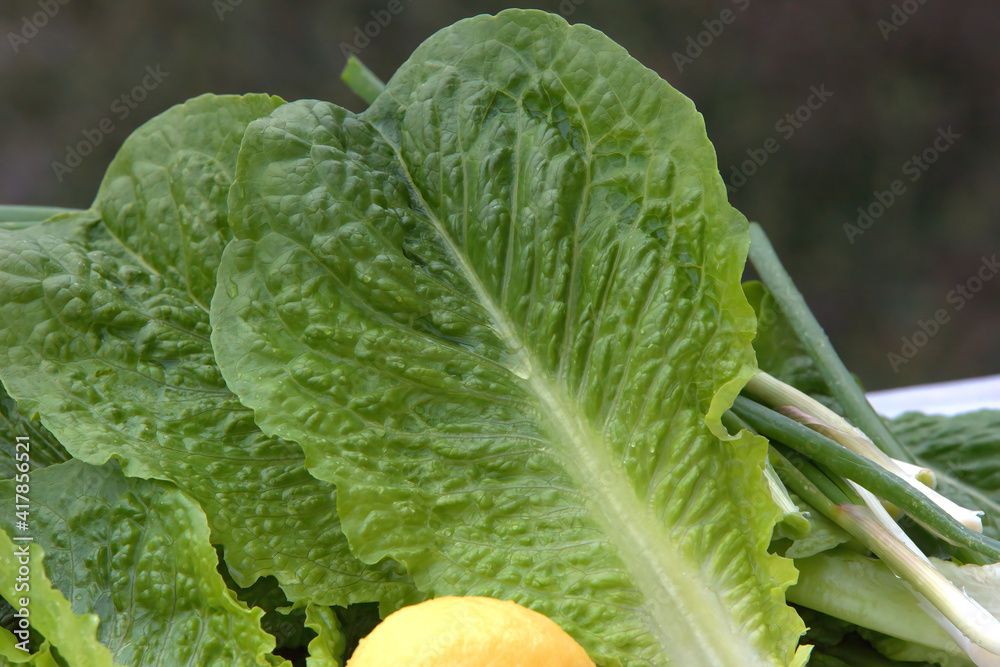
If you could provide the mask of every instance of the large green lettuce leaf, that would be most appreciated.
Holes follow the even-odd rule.
[[[598,659],[630,664],[753,665],[787,664],[803,626],[783,601],[782,590],[795,576],[789,562],[765,553],[776,514],[762,476],[765,443],[759,439],[726,440],[718,417],[752,371],[753,316],[738,285],[748,243],[745,219],[729,206],[702,120],[691,103],[602,34],[539,12],[514,11],[463,21],[427,40],[398,72],[373,106],[360,116],[320,101],[289,104],[248,127],[229,204],[236,239],[224,253],[212,309],[213,342],[223,374],[266,432],[300,442],[312,474],[336,483],[343,526],[356,555],[373,564],[387,555],[402,561],[423,590],[435,594],[480,594],[518,600],[558,620]]]
[[[158,481],[125,478],[115,462],[96,467],[74,460],[34,472],[31,477],[29,533],[45,552],[44,563],[50,578],[77,614],[95,613],[100,620],[96,638],[110,649],[115,664],[137,667],[161,664],[164,653],[172,655],[171,665],[266,665],[275,641],[260,628],[261,610],[250,610],[233,599],[216,569],[218,557],[208,541],[208,525],[200,508],[172,485]],[[0,506],[0,526],[14,526],[14,508],[8,504]],[[14,497],[14,481],[0,482],[0,497]],[[63,653],[62,641],[43,626],[38,629]],[[31,596],[31,614],[47,603]]]
[[[308,475],[300,447],[260,433],[250,413],[226,387],[212,355],[207,303],[215,282],[215,267],[230,236],[226,203],[240,141],[247,124],[281,105],[277,97],[202,96],[165,112],[132,135],[110,167],[92,211],[43,222],[13,233],[0,230],[0,377],[27,416],[36,414],[76,458],[98,465],[117,457],[127,475],[172,481],[200,503],[209,518],[213,541],[222,545],[235,580],[247,586],[260,576],[274,574],[290,598],[331,605],[378,599],[393,608],[414,591],[398,563],[364,564],[350,555],[335,509],[335,487]]]

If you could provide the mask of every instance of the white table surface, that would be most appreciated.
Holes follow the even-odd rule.
[[[876,391],[867,394],[868,399],[878,413],[890,418],[907,411],[918,411],[930,414],[951,415],[987,408],[1000,410],[1000,375],[907,387],[897,389]]]

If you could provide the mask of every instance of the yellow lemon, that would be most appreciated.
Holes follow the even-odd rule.
[[[391,614],[360,643],[346,667],[595,667],[584,649],[548,617],[510,601],[471,596],[438,598],[401,609]]]

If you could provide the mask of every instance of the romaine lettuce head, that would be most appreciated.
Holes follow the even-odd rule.
[[[370,564],[388,556],[403,563],[421,590],[430,595],[485,595],[516,600],[557,620],[603,664],[788,665],[803,626],[782,596],[795,574],[790,562],[765,552],[777,514],[762,476],[766,446],[761,438],[727,436],[718,419],[753,371],[754,317],[739,284],[748,245],[747,221],[729,205],[704,123],[691,102],[601,33],[538,11],[509,11],[459,22],[426,41],[399,70],[371,108],[360,115],[316,100],[287,104],[247,127],[229,203],[235,239],[225,250],[211,307],[212,343],[225,379],[265,432],[300,443],[311,474],[336,484],[341,524],[355,554]]]

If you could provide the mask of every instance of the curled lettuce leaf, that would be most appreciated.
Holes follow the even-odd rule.
[[[306,626],[316,632],[316,636],[308,645],[307,667],[344,667],[341,658],[346,648],[346,638],[341,629],[340,623],[336,614],[332,608],[308,604],[306,608]]]
[[[363,564],[351,555],[336,512],[335,487],[308,475],[299,446],[261,433],[247,408],[229,391],[213,359],[207,306],[223,248],[230,238],[227,199],[240,142],[247,124],[281,106],[282,100],[260,94],[241,97],[205,95],[173,108],[137,129],[112,162],[91,211],[58,217],[18,231],[0,231],[0,378],[26,415],[37,415],[74,457],[98,465],[117,458],[126,475],[172,481],[199,503],[208,516],[214,542],[222,545],[234,578],[243,586],[273,573],[291,599],[341,605],[378,600],[391,610],[416,593],[398,563]]]
[[[247,128],[229,203],[235,238],[224,253],[212,307],[213,346],[225,379],[267,433],[299,442],[311,473],[336,484],[342,525],[355,554],[370,564],[389,556],[404,563],[420,588],[430,594],[486,595],[517,600],[557,620],[600,661],[633,665],[782,665],[790,663],[802,625],[781,594],[796,575],[789,561],[765,553],[777,512],[762,476],[766,446],[760,438],[729,439],[718,418],[753,370],[753,315],[738,284],[748,246],[747,221],[728,205],[711,144],[693,104],[601,33],[538,11],[510,11],[460,22],[424,42],[363,115],[314,100],[288,104]]]
[[[158,481],[125,478],[115,462],[98,467],[71,460],[32,473],[30,534],[45,553],[44,565],[56,589],[51,593],[32,584],[29,609],[36,626],[72,665],[101,664],[77,660],[68,652],[66,634],[77,623],[90,623],[103,647],[80,649],[97,657],[109,650],[115,664],[133,667],[162,664],[163,654],[170,654],[174,665],[224,664],[267,667],[275,641],[260,628],[261,609],[249,610],[232,598],[217,570],[217,554],[209,543],[207,520],[199,507],[172,485]],[[14,526],[14,507],[0,505],[0,526]],[[13,497],[15,484],[13,480],[0,482],[1,497]],[[55,630],[46,620],[50,605],[63,616],[57,620]],[[41,579],[43,564],[40,558],[32,563],[32,575]],[[6,563],[1,561],[4,580],[13,581]],[[71,607],[78,616],[69,621],[62,610]],[[53,596],[65,596],[61,603]]]
[[[54,587],[46,575],[43,563],[45,553],[40,545],[29,542],[14,542],[4,530],[0,530],[0,594],[14,606],[17,614],[26,609],[30,625],[45,635],[46,640],[36,653],[26,656],[17,644],[24,640],[5,629],[0,629],[0,656],[17,664],[22,662],[39,667],[50,667],[58,664],[52,654],[51,647],[57,646],[61,656],[75,667],[111,667],[115,664],[108,648],[100,643],[97,636],[100,619],[92,613],[75,614],[70,603],[58,588]],[[20,587],[26,582],[17,580],[22,566],[30,570],[27,580],[28,591]],[[14,508],[6,504],[1,507],[11,512]],[[21,554],[24,547],[29,551],[26,558]],[[26,598],[27,606],[21,606],[21,598]],[[3,488],[9,495],[11,489]],[[11,525],[9,521],[5,521],[4,526]]]

